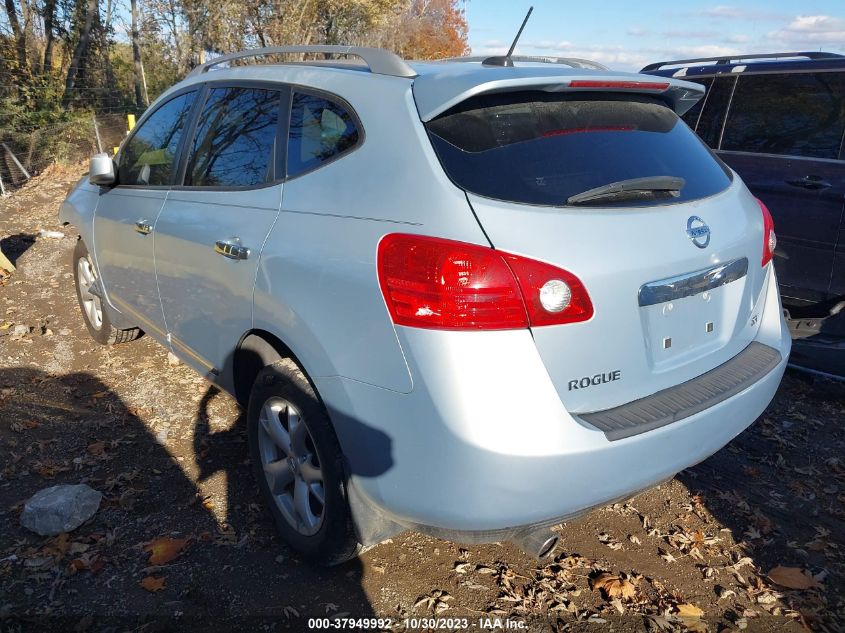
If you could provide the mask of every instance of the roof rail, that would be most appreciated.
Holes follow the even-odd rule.
[[[384,49],[365,47],[325,45],[293,45],[250,49],[228,54],[224,54],[196,67],[189,73],[188,77],[198,75],[208,71],[213,66],[239,59],[278,54],[299,54],[308,53],[353,56],[362,59],[372,73],[400,77],[415,77],[417,73],[403,60],[395,54]]]
[[[790,58],[801,57],[811,60],[844,58],[845,56],[839,54],[823,52],[814,52],[793,52],[758,54],[732,55],[727,55],[703,58],[685,59],[661,62],[650,64],[642,68],[641,72],[647,72],[657,70],[665,66],[683,65],[695,63],[714,62],[721,64],[727,64],[733,61],[760,59]]]
[[[526,62],[558,64],[567,65],[573,68],[580,68],[605,71],[609,69],[601,64],[593,61],[579,58],[570,58],[550,56],[536,56],[512,55],[509,59],[514,62]],[[454,62],[480,62],[484,65],[491,66],[502,66],[506,56],[466,56],[441,59],[435,61]]]

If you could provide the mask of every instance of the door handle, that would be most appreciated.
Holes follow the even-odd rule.
[[[232,238],[229,240],[215,242],[215,252],[225,257],[236,260],[247,260],[251,252],[249,248],[241,245],[239,238]]]
[[[135,231],[143,235],[147,235],[152,232],[152,227],[146,219],[139,219],[135,224]]]
[[[809,175],[799,179],[785,180],[786,183],[792,186],[799,187],[811,190],[820,190],[830,188],[832,185],[828,182],[817,176]]]

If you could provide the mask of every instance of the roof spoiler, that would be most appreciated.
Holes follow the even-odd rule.
[[[804,58],[809,60],[832,59],[843,58],[844,56],[839,54],[824,52],[814,52],[794,52],[738,55],[728,56],[719,56],[676,60],[659,62],[647,65],[639,72],[649,72],[661,69],[666,66],[681,66],[696,63],[714,62],[717,64],[728,64],[734,61],[765,59],[792,58]]]
[[[238,52],[222,55],[196,67],[189,73],[188,77],[195,76],[206,72],[214,66],[232,61],[246,58],[280,54],[313,54],[336,55],[358,57],[368,66],[371,73],[399,77],[413,78],[418,74],[403,60],[396,54],[384,49],[367,47],[324,45],[295,45],[293,46],[279,46],[245,50]]]
[[[646,77],[630,74],[578,74],[511,76],[501,73],[492,76],[486,81],[474,81],[472,77],[434,80],[429,75],[422,75],[415,81],[414,90],[415,98],[422,122],[429,121],[469,98],[479,95],[534,90],[552,93],[605,92],[618,92],[634,94],[650,94],[666,102],[679,115],[683,114],[704,96],[705,88],[699,84],[673,79]]]

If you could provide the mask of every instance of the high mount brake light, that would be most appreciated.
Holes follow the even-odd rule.
[[[763,244],[763,249],[762,253],[761,266],[764,266],[772,260],[776,246],[777,240],[775,232],[773,219],[766,205],[761,200],[757,199],[757,202],[760,207],[762,213],[764,225]]]
[[[578,278],[567,271],[539,261],[477,245],[431,237],[406,234],[389,234],[382,239],[378,248],[378,274],[382,293],[394,323],[410,327],[457,330],[501,330],[579,322],[592,318],[593,309],[588,293]]]
[[[617,81],[595,80],[572,80],[569,84],[569,88],[613,89],[663,91],[669,88],[670,83],[666,82],[632,81]]]

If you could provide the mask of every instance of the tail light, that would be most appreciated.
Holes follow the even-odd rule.
[[[593,316],[593,308],[586,290],[578,278],[569,272],[542,262],[477,245],[431,237],[403,234],[392,234],[384,237],[378,246],[378,274],[382,292],[393,322],[398,325],[431,329],[478,330],[520,329],[534,326],[564,324],[588,320]]]
[[[759,205],[763,216],[764,226],[763,243],[763,247],[761,265],[764,266],[772,260],[776,246],[777,240],[775,232],[773,219],[767,207],[761,200],[757,199]]]

